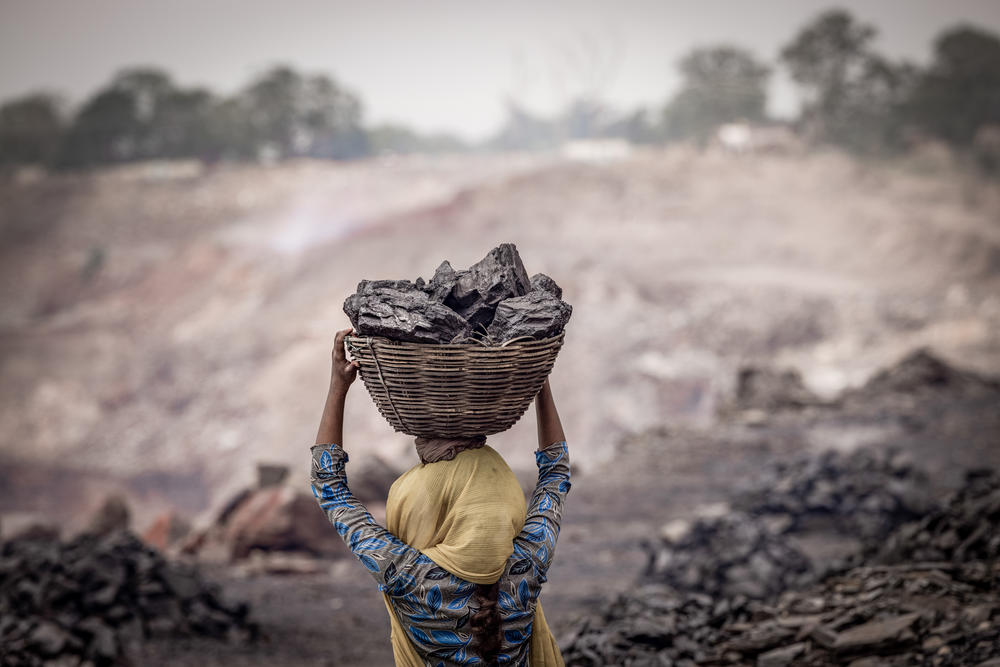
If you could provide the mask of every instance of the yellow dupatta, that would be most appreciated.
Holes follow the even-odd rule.
[[[391,487],[386,504],[386,518],[388,530],[433,560],[437,565],[455,575],[477,584],[493,583],[500,577],[513,550],[513,539],[521,530],[526,517],[526,506],[523,492],[512,471],[499,453],[486,445],[479,448],[461,451],[452,460],[416,465],[397,479]],[[530,667],[563,667],[564,663],[539,603],[536,607],[530,650]],[[392,628],[391,638],[396,667],[424,667],[424,661],[420,658],[394,613],[389,597],[383,593]]]

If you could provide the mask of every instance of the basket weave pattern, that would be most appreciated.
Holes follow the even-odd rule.
[[[345,343],[352,358],[361,362],[360,373],[366,387],[383,417],[398,431],[412,436],[466,438],[488,435],[507,430],[521,417],[542,386],[552,368],[563,341],[564,333],[555,337],[539,340],[515,341],[499,347],[474,344],[455,344],[443,345],[400,342],[381,337],[348,336]]]

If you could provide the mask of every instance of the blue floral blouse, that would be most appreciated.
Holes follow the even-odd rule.
[[[387,593],[399,621],[420,656],[431,666],[470,665],[483,664],[470,646],[472,635],[468,620],[475,611],[468,605],[477,586],[440,568],[430,559],[379,525],[349,490],[345,470],[348,455],[338,443],[312,446],[312,489],[321,507],[353,553],[373,577],[380,590]],[[497,602],[501,617],[502,639],[498,663],[504,665],[527,665],[536,602],[554,554],[565,498],[571,486],[567,443],[561,440],[535,453],[539,474],[522,531],[514,540],[513,551],[500,578]]]

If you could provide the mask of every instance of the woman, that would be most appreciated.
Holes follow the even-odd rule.
[[[511,469],[484,440],[454,441],[416,439],[422,462],[394,482],[386,506],[388,529],[378,525],[349,489],[344,468],[348,457],[343,448],[343,407],[348,389],[356,377],[359,363],[346,360],[343,342],[350,328],[336,334],[331,384],[312,455],[312,488],[323,511],[384,594],[391,621],[393,653],[397,666],[496,664],[541,666],[564,665],[537,598],[554,554],[565,497],[570,488],[568,449],[547,380],[536,398],[539,449],[536,453],[539,478],[528,507]]]

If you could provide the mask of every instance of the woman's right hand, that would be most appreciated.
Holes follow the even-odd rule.
[[[346,356],[344,341],[347,335],[355,333],[351,327],[337,332],[332,356],[331,389],[336,389],[345,393],[356,378],[361,363],[357,360],[349,361]]]

